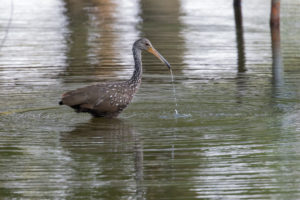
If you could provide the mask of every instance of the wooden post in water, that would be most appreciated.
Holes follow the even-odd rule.
[[[280,0],[272,0],[271,5],[271,9],[270,24],[271,27],[279,27],[280,25]]]
[[[234,6],[235,7],[240,7],[241,5],[241,0],[234,0],[234,4],[233,2]]]
[[[241,6],[241,0],[234,0],[233,6],[234,6],[235,25],[236,33],[237,50],[238,58],[238,72],[243,72],[247,71],[246,67],[245,66],[245,51],[244,46],[243,27],[242,13]]]

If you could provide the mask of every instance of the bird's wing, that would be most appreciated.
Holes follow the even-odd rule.
[[[72,106],[84,104],[88,104],[92,106],[96,104],[101,98],[105,98],[105,94],[103,91],[103,87],[100,86],[102,85],[97,84],[99,85],[93,85],[81,88],[67,92],[62,95],[62,100],[63,104],[70,106]]]

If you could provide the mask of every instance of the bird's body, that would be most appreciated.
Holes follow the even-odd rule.
[[[68,105],[73,108],[78,112],[87,112],[91,113],[94,117],[116,117],[120,114],[122,110],[126,108],[133,98],[134,94],[135,94],[139,87],[140,83],[136,84],[131,84],[127,82],[113,82],[109,83],[97,84],[78,89],[65,93],[62,98],[62,104]]]
[[[128,105],[132,100],[134,95],[137,91],[141,83],[142,73],[142,67],[141,54],[142,50],[146,50],[156,56],[170,68],[169,64],[152,46],[148,39],[143,38],[138,40],[134,43],[132,48],[135,65],[133,75],[129,80],[121,82],[114,82],[102,83],[89,86],[81,88],[67,92],[62,95],[62,100],[58,103],[61,105],[67,105],[73,108],[78,112],[87,112],[91,114],[96,117],[117,117]]]

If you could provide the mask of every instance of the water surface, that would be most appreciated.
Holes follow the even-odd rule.
[[[0,112],[7,112],[0,116],[0,196],[5,199],[171,199],[300,199],[299,167],[300,163],[300,119],[299,92],[300,76],[298,50],[300,46],[299,2],[288,0],[282,2],[281,32],[271,32],[269,25],[270,1],[262,2],[258,0],[244,1],[242,13],[243,17],[242,24],[236,23],[232,1],[218,0],[213,1],[183,0],[143,0],[139,1],[93,0],[78,1],[70,0],[19,1],[3,1],[0,5],[0,38],[6,38],[0,50]],[[170,72],[153,55],[143,54],[144,73],[142,85],[133,102],[118,118],[113,120],[93,118],[87,114],[77,114],[67,107],[57,105],[61,94],[66,91],[94,83],[129,79],[133,69],[131,45],[138,37],[147,37],[172,65],[178,108],[175,107]],[[174,116],[174,109],[178,110],[180,116]]]

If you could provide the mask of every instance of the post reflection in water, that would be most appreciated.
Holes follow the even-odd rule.
[[[272,81],[275,88],[277,88],[283,86],[284,82],[284,69],[281,52],[280,37],[280,28],[277,26],[271,26],[271,31],[272,57]]]
[[[126,197],[131,198],[135,197],[140,198],[144,196],[143,176],[143,146],[138,134],[131,125],[124,121],[116,119],[98,119],[94,118],[86,123],[78,124],[72,131],[61,133],[60,144],[72,162],[70,166],[71,174],[67,183],[69,189],[70,197],[84,197],[85,193],[90,193],[93,187],[93,192],[90,197],[97,198],[103,198],[120,199]]]
[[[70,30],[69,43],[69,65],[67,69],[68,74],[80,76],[88,75],[88,77],[82,77],[80,82],[87,81],[87,78],[91,78],[93,82],[99,77],[102,81],[106,79],[111,79],[117,76],[128,77],[132,69],[133,64],[131,50],[132,44],[138,37],[138,32],[135,28],[139,22],[137,0],[131,1],[101,0],[89,0],[85,1],[81,0],[77,1],[71,0],[66,0],[67,15],[70,21],[69,26]],[[71,77],[66,77],[64,78],[68,79]],[[82,66],[83,62],[85,66]]]
[[[76,68],[79,68],[78,63],[86,65],[88,64],[88,48],[87,44],[88,36],[88,27],[87,29],[88,21],[88,13],[85,12],[83,8],[85,7],[84,1],[79,0],[74,3],[74,0],[65,0],[65,5],[66,9],[65,13],[69,20],[68,26],[69,30],[68,45],[68,53],[67,51],[68,59],[68,64],[67,71],[69,75],[73,75],[77,71],[81,69],[76,70]]]
[[[182,24],[180,20],[181,8],[180,0],[165,0],[161,1],[145,0],[140,0],[141,7],[141,11],[140,15],[143,20],[141,24],[140,30],[143,35],[141,36],[148,38],[152,43],[161,53],[163,56],[167,51],[169,55],[165,58],[171,63],[172,68],[175,72],[175,76],[181,73],[183,58],[182,59],[183,51],[182,47],[184,41],[181,32],[182,28]],[[144,71],[148,74],[155,74],[156,64],[152,63],[149,66],[150,55],[145,54],[144,65]],[[147,81],[147,77],[145,77],[144,81]],[[159,64],[158,66],[160,69],[161,67]],[[169,76],[168,72],[164,72],[168,74]],[[171,79],[167,79],[168,81]]]

